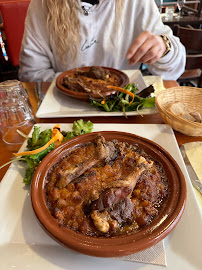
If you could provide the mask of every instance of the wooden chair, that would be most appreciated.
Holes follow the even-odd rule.
[[[186,11],[191,12],[197,16],[198,17],[200,17],[202,8],[202,0],[199,1],[201,2],[194,4],[195,3],[191,4],[193,5],[189,4],[189,2],[188,0],[184,6],[183,5],[182,11]],[[193,2],[193,1],[189,1],[191,2]]]
[[[194,80],[197,80],[197,87],[202,87],[202,29],[196,29],[188,27],[182,27],[178,25],[177,25],[174,30],[176,34],[180,39],[181,43],[185,46],[186,50],[186,64],[185,71],[178,80],[179,84],[186,83],[184,84],[190,83]]]
[[[7,46],[7,53],[12,63],[15,67],[19,66],[19,58],[21,46],[22,39],[24,31],[24,24],[27,11],[30,1],[31,0],[27,0],[5,1],[0,0],[0,10],[2,17],[3,21],[3,25],[5,33]]]

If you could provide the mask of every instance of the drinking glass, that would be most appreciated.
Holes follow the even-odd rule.
[[[168,21],[172,20],[173,19],[173,15],[175,10],[173,6],[168,6],[167,8],[166,6],[165,13],[165,20]]]
[[[16,80],[6,81],[7,82],[0,83],[0,129],[2,136],[3,141],[9,144],[20,144],[26,139],[22,135],[23,133],[27,135],[34,123],[34,119],[33,114],[31,109],[28,95],[26,91],[20,82]]]
[[[8,81],[1,82],[0,85],[0,101],[5,100],[12,99],[14,99],[21,100],[19,99],[26,100],[28,99],[28,95],[21,82],[17,80],[6,80]]]

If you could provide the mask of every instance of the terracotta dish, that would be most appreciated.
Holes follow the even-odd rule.
[[[167,151],[157,144],[147,139],[129,133],[112,131],[101,131],[82,135],[69,140],[52,151],[45,157],[37,169],[32,180],[31,191],[31,195],[32,205],[35,213],[42,226],[49,235],[54,239],[65,246],[85,254],[100,257],[117,257],[132,254],[148,248],[154,245],[166,237],[175,227],[179,221],[184,211],[187,196],[186,183],[184,177],[177,163]],[[47,176],[55,165],[65,156],[78,146],[82,146],[87,143],[94,142],[99,133],[108,141],[117,140],[120,142],[127,143],[136,147],[141,150],[157,164],[161,164],[167,181],[167,196],[159,210],[159,214],[146,226],[139,229],[131,234],[130,233],[112,237],[101,237],[89,236],[75,231],[66,227],[59,226],[55,217],[52,216],[47,205],[45,190],[47,183]]]
[[[77,99],[85,101],[89,101],[90,97],[90,96],[94,98],[99,98],[111,95],[116,93],[116,91],[114,90],[100,91],[102,92],[96,93],[78,92],[68,89],[68,87],[64,85],[63,81],[66,76],[74,77],[75,72],[80,71],[88,72],[91,67],[80,67],[82,68],[77,68],[70,70],[64,72],[57,77],[56,81],[56,85],[59,90],[60,91],[69,96]],[[119,80],[119,84],[116,86],[123,87],[125,86],[129,83],[129,79],[127,75],[123,72],[119,70],[111,68],[105,67],[98,67],[110,72],[110,74],[117,76]]]

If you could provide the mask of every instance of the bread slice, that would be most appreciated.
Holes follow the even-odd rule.
[[[200,113],[198,112],[190,112],[190,115],[194,117],[196,122],[201,123],[202,123],[202,117]]]
[[[174,102],[176,103],[171,104],[168,109],[174,114],[177,115],[177,116],[189,121],[195,122],[197,120],[191,115],[190,114],[190,113],[187,107],[184,103],[180,102]]]

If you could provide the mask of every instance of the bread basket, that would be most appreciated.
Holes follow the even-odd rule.
[[[173,129],[182,133],[186,135],[193,136],[202,136],[202,123],[195,122],[184,119],[176,115],[169,110],[170,105],[176,102],[180,102],[184,104],[193,111],[198,112],[202,115],[202,88],[198,88],[185,86],[180,86],[171,88],[170,88],[160,92],[156,97],[156,105],[165,123],[170,125]]]

